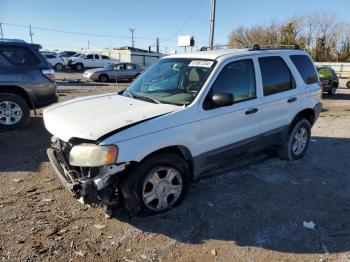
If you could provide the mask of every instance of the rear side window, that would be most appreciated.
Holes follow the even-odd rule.
[[[93,55],[91,54],[90,54],[86,56],[86,59],[93,59]]]
[[[109,57],[104,55],[102,55],[102,59],[109,59]]]
[[[277,56],[272,56],[270,57],[263,57],[259,58],[259,63],[261,71],[262,78],[263,84],[263,88],[264,96],[266,96],[285,91],[295,88],[294,80],[290,70],[287,65],[281,57]]]
[[[131,64],[127,64],[126,67],[127,70],[131,70],[135,69],[135,66]]]
[[[238,102],[251,99],[256,98],[256,84],[254,66],[252,59],[247,59],[233,62],[228,64],[224,67],[215,81],[212,87],[212,94],[229,93],[233,94],[234,98],[234,102]]]
[[[0,51],[3,56],[11,63],[15,65],[22,66],[32,66],[40,64],[40,60],[39,59],[29,48],[21,46],[12,46],[0,45]]]
[[[304,55],[292,55],[290,57],[303,79],[306,85],[307,84],[313,84],[318,82],[318,78],[313,64],[308,56]]]

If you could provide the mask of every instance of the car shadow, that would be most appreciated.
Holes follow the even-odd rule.
[[[215,240],[234,241],[238,246],[259,247],[280,252],[297,253],[332,253],[350,251],[350,226],[349,222],[350,210],[349,202],[350,198],[350,177],[348,173],[350,166],[348,158],[343,156],[350,152],[350,138],[313,137],[308,152],[303,159],[291,162],[272,158],[268,160],[234,170],[223,169],[221,175],[200,180],[192,184],[185,201],[177,208],[162,214],[143,218],[137,217],[127,218],[125,210],[119,210],[114,214],[114,218],[124,221],[143,231],[162,234],[172,239],[163,245],[179,242],[194,244],[201,244],[208,240]],[[303,227],[303,221],[308,222],[312,221],[316,224],[314,230]]]
[[[31,117],[27,125],[23,129],[6,132],[0,132],[0,147],[1,151],[0,156],[0,172],[11,172],[15,171],[35,172],[39,170],[41,163],[48,160],[46,153],[46,149],[49,147],[51,135],[47,132],[44,126],[43,119],[40,117]]]
[[[335,93],[337,94],[333,95],[324,94],[322,97],[323,100],[350,100],[350,94],[346,93]]]

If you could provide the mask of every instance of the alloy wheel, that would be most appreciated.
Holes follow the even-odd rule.
[[[142,198],[145,205],[150,209],[159,212],[167,209],[176,203],[180,196],[182,192],[183,188],[183,183],[181,175],[177,170],[171,167],[156,167],[147,174],[144,181],[143,185]]]
[[[21,120],[23,113],[21,108],[17,103],[10,101],[1,101],[0,104],[0,124],[7,125],[12,125],[16,124]]]
[[[292,142],[292,150],[295,156],[296,155],[300,155],[304,150],[306,146],[308,139],[308,133],[305,127],[300,127],[296,132],[294,135]]]

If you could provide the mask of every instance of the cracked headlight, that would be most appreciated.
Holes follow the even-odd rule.
[[[83,143],[72,148],[69,155],[69,162],[72,166],[91,167],[95,167],[108,165],[115,164],[117,159],[118,153],[118,149],[115,145],[103,146],[92,144]]]

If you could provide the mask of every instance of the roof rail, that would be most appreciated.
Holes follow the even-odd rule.
[[[296,44],[297,45],[263,45],[255,44],[253,45],[238,46],[236,45],[218,45],[210,47],[211,46],[204,46],[200,48],[200,51],[204,51],[222,49],[228,48],[243,49],[248,49],[251,51],[255,50],[259,50],[264,49],[262,50],[275,49],[300,49],[300,46]]]
[[[3,42],[11,42],[22,43],[26,43],[24,40],[20,39],[11,39],[1,38],[0,41]]]
[[[254,43],[253,48],[250,49],[250,51],[259,50],[264,49],[262,50],[275,49],[300,49],[300,46],[298,44],[292,45],[263,45],[255,44]]]
[[[226,49],[224,48],[228,49],[230,48],[241,49],[245,49],[250,48],[252,47],[248,45],[246,46],[230,45],[216,45],[214,46],[204,46],[200,48],[200,51],[216,50],[221,49]]]

